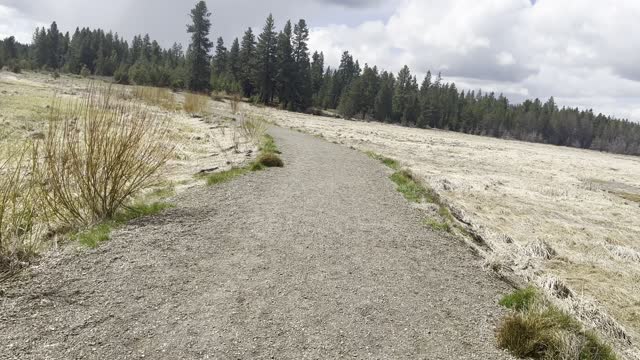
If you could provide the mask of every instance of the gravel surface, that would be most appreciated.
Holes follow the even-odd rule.
[[[462,242],[433,232],[421,224],[424,215],[395,191],[386,167],[358,152],[289,130],[274,128],[270,130],[281,150],[287,167],[250,174],[217,187],[194,189],[176,198],[177,207],[157,216],[138,220],[114,234],[114,238],[95,251],[67,252],[58,260],[31,270],[31,279],[5,284],[0,294],[0,358],[17,359],[150,359],[349,358],[510,359],[495,347],[494,326],[502,314],[496,300],[510,289],[481,268],[479,261]]]

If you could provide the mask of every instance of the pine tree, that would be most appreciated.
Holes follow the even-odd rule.
[[[231,48],[229,52],[228,63],[228,70],[231,75],[234,82],[239,82],[241,62],[240,64],[240,46],[238,38],[235,38]]]
[[[312,96],[316,99],[320,91],[323,86],[324,68],[324,54],[316,51],[312,57],[311,70]],[[313,104],[317,106],[317,102],[315,99]]]
[[[390,122],[393,114],[393,96],[394,80],[393,75],[384,71],[380,78],[380,88],[376,96],[374,107],[374,118],[379,121]]]
[[[262,103],[272,103],[275,95],[275,80],[277,73],[276,62],[277,38],[275,30],[274,17],[270,14],[267,19],[262,33],[258,36],[258,43],[256,48],[257,56],[256,83],[257,89]]]
[[[200,1],[191,12],[190,16],[192,20],[193,24],[187,26],[187,32],[192,34],[188,57],[189,63],[188,88],[193,91],[202,92],[207,92],[211,90],[210,78],[211,72],[209,61],[210,56],[209,53],[214,44],[208,38],[211,26],[211,22],[209,18],[211,14],[208,10],[205,1]]]
[[[300,19],[294,28],[293,47],[293,52],[295,63],[294,88],[294,104],[293,108],[298,111],[303,111],[310,107],[313,92],[312,88],[311,67],[309,57],[309,50],[307,45],[309,38],[309,31],[304,19]]]
[[[222,37],[217,38],[217,43],[214,57],[213,58],[213,73],[217,76],[221,76],[227,71],[228,65],[228,53],[227,49],[224,45],[224,41]]]
[[[294,86],[296,68],[291,41],[292,35],[292,26],[290,21],[287,21],[283,30],[278,36],[277,50],[276,52],[277,72],[275,80],[276,82],[276,89],[281,107],[285,109],[292,109],[295,98],[295,90]]]
[[[60,49],[61,51],[61,35],[58,29],[56,22],[54,21],[51,25],[49,30],[47,34],[48,40],[48,46],[49,54],[47,64],[51,69],[57,69],[61,60]]]
[[[257,63],[256,54],[257,53],[256,46],[256,40],[251,28],[248,28],[243,37],[240,52],[240,85],[245,97],[250,97],[254,95],[256,87],[255,76],[255,71]]]

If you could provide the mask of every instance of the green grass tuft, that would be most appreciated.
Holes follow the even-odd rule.
[[[96,248],[102,243],[110,240],[110,235],[113,228],[112,224],[108,223],[103,223],[83,232],[77,234],[76,238],[79,243],[87,247],[92,248]]]
[[[237,177],[244,175],[249,172],[261,171],[271,167],[284,167],[284,163],[281,158],[277,155],[281,153],[278,149],[272,136],[267,134],[263,138],[260,148],[261,153],[255,161],[244,167],[240,168],[233,168],[227,171],[212,174],[207,176],[207,185],[212,186],[230,181]]]
[[[276,145],[274,139],[271,135],[267,134],[266,134],[260,147],[261,152],[267,154],[265,153],[281,154]]]
[[[517,311],[525,311],[529,309],[536,299],[537,291],[531,285],[529,287],[522,289],[516,291],[510,294],[505,295],[500,301],[499,304],[507,308]]]
[[[404,195],[407,200],[417,203],[429,197],[429,192],[421,185],[414,179],[412,174],[406,170],[401,170],[391,175],[391,179],[397,186],[397,190]]]
[[[239,176],[246,174],[249,170],[249,168],[233,168],[229,170],[217,173],[212,174],[207,177],[207,185],[211,186],[227,182]]]
[[[446,222],[440,222],[434,219],[427,219],[424,221],[425,225],[429,226],[432,230],[437,231],[450,233],[453,231],[451,225],[445,221]]]
[[[386,157],[383,156],[367,150],[366,154],[370,157],[376,160],[380,161],[385,165],[394,170],[399,170],[400,166],[399,162],[393,159]]]
[[[116,229],[134,219],[157,214],[173,206],[174,205],[162,202],[155,202],[150,204],[138,203],[133,205],[118,213],[112,220],[104,222],[84,231],[72,235],[72,238],[76,240],[81,244],[90,248],[95,248],[104,242],[110,240],[111,232]]]
[[[609,345],[604,343],[594,334],[584,330],[581,324],[571,316],[555,307],[547,301],[531,286],[506,296],[499,303],[515,311],[505,317],[496,332],[499,347],[507,350],[513,355],[520,358],[526,358],[552,360],[559,359],[602,360],[613,360],[618,359]]]

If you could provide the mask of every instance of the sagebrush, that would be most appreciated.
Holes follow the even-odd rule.
[[[166,121],[152,114],[143,107],[132,102],[115,100],[110,88],[92,88],[83,100],[74,102],[63,108],[58,101],[53,107],[48,120],[48,132],[40,150],[41,162],[38,167],[38,176],[43,181],[42,196],[52,217],[61,223],[76,226],[91,225],[111,218],[137,193],[154,182],[159,170],[171,156],[173,149],[167,140],[168,131]]]

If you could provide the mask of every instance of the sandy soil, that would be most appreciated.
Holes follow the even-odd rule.
[[[31,278],[10,285],[0,297],[0,357],[11,359],[137,359],[141,358],[164,359],[300,359],[343,358],[374,359],[412,358],[439,359],[511,359],[495,347],[494,326],[504,313],[496,301],[510,288],[490,273],[481,270],[482,263],[463,242],[432,231],[422,224],[424,213],[407,202],[388,179],[390,170],[359,152],[283,129],[271,129],[286,164],[284,168],[252,173],[220,186],[188,190],[175,199],[177,207],[151,218],[140,219],[117,232],[111,241],[88,253],[70,253],[32,270]]]
[[[493,267],[508,266],[527,279],[543,284],[567,284],[574,292],[573,303],[565,305],[581,315],[592,316],[589,310],[577,308],[595,305],[613,315],[623,326],[626,333],[636,340],[640,327],[640,158],[575,149],[473,136],[444,131],[412,129],[391,125],[340,120],[251,107],[251,115],[270,119],[280,125],[317,135],[331,141],[373,151],[399,160],[443,196],[460,218],[472,224],[474,229],[485,239],[492,250],[486,254],[488,264]],[[617,335],[615,330],[605,328],[614,324],[604,324],[605,330]],[[603,319],[590,319],[594,322],[607,322]]]

